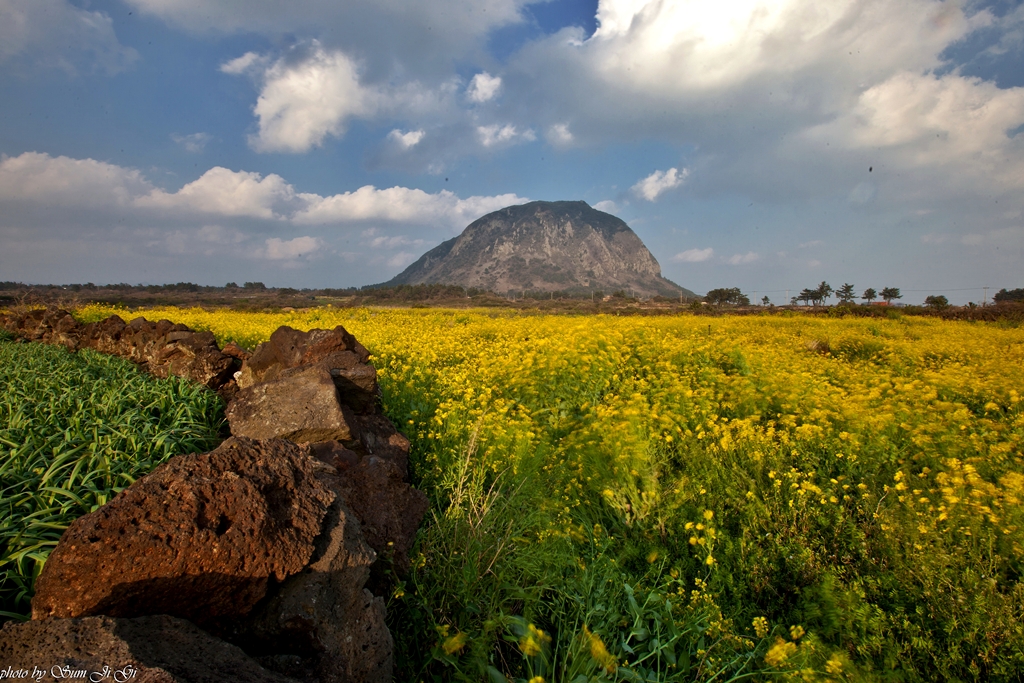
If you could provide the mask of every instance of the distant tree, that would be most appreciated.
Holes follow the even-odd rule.
[[[939,310],[947,308],[949,304],[948,298],[943,295],[928,295],[924,301],[924,305]]]
[[[816,290],[805,288],[793,299],[796,301],[801,301],[805,303],[805,305],[817,300],[817,294]]]
[[[861,297],[869,303],[878,297],[877,291],[872,288],[867,288],[863,293]]]
[[[885,300],[887,304],[893,300],[902,298],[899,288],[891,287],[884,287],[880,293],[881,298]]]
[[[260,282],[245,282],[243,286],[244,289],[262,290],[266,290],[264,283]]]
[[[762,298],[761,303],[764,306],[771,306],[772,304],[768,296],[767,295]]]
[[[225,288],[233,289],[237,289],[238,287],[237,283],[233,282],[230,282],[226,283]]]
[[[854,290],[854,285],[847,283],[843,283],[845,284],[836,291],[836,294],[842,303],[851,303],[856,297]]]
[[[720,306],[724,304],[741,305],[750,305],[749,298],[741,292],[740,288],[717,288],[709,291],[705,297],[708,303]]]
[[[1024,288],[1021,288],[1010,290],[1004,288],[995,294],[993,298],[996,303],[999,303],[1015,301],[1024,301]]]
[[[833,290],[827,282],[822,281],[814,291],[816,295],[815,300],[816,304],[823,304],[832,294]]]

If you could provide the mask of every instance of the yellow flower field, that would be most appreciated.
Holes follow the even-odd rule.
[[[735,317],[580,317],[426,309],[319,309],[279,314],[170,309],[145,310],[147,319],[168,318],[251,348],[282,324],[302,329],[343,325],[373,353],[390,418],[413,440],[413,476],[434,502],[421,534],[415,572],[396,588],[389,612],[409,676],[437,675],[446,680],[544,677],[546,681],[629,680],[729,680],[757,671],[763,677],[790,672],[816,680],[875,679],[899,670],[906,680],[1013,680],[1024,667],[1024,589],[1022,583],[1024,472],[1024,328],[899,316],[885,320],[774,315]],[[551,635],[550,645],[516,649],[532,628]],[[76,314],[87,321],[128,312],[90,305]]]

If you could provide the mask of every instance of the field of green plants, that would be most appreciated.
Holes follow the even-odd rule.
[[[344,325],[373,353],[389,417],[413,440],[413,476],[432,501],[413,556],[413,572],[394,584],[388,607],[398,666],[396,680],[525,682],[807,680],[1018,680],[1024,667],[1024,452],[1024,330],[1009,324],[953,322],[895,315],[889,319],[810,318],[796,315],[643,318],[546,316],[506,312],[328,308],[277,314],[171,309],[144,312],[151,319],[165,317],[251,347],[283,323],[301,329]],[[91,306],[77,313],[85,321],[125,312]]]
[[[0,617],[24,618],[29,614],[34,582],[46,558],[70,522],[100,506],[139,477],[173,455],[209,450],[219,442],[224,409],[217,395],[180,380],[159,381],[140,373],[131,362],[86,350],[71,355],[62,347],[14,343],[0,336]]]

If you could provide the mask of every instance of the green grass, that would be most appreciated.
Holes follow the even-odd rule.
[[[0,337],[0,619],[27,617],[35,582],[50,551],[56,546],[62,533],[74,519],[98,508],[141,476],[174,455],[211,450],[219,442],[223,418],[222,399],[203,387],[177,378],[158,380],[142,373],[129,361],[86,350],[73,354],[60,347],[37,344],[19,344]]]

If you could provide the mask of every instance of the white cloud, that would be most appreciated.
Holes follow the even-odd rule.
[[[480,143],[483,147],[488,148],[519,142],[535,141],[536,137],[533,131],[528,129],[522,132],[518,131],[517,127],[511,124],[507,124],[503,126],[496,124],[480,126],[476,129]]]
[[[428,2],[410,2],[406,0],[293,0],[284,3],[274,0],[254,0],[242,3],[237,0],[124,0],[135,10],[201,35],[232,33],[265,35],[274,43],[306,36],[319,36],[329,49],[338,49],[365,61],[371,83],[380,83],[399,73],[405,78],[431,81],[449,78],[454,64],[478,58],[486,47],[486,40],[494,29],[521,23],[524,18],[522,8],[532,0],[432,0]]]
[[[323,240],[317,237],[303,236],[287,240],[283,240],[279,238],[270,238],[265,241],[265,246],[257,252],[257,256],[263,258],[271,260],[292,260],[304,257],[309,258],[316,257],[324,245]]]
[[[458,82],[454,77],[430,87],[418,81],[395,80],[376,84],[362,82],[362,67],[344,52],[326,48],[315,40],[295,46],[285,54],[276,58],[248,53],[221,66],[222,71],[233,74],[247,74],[257,82],[260,92],[253,110],[258,120],[258,132],[249,137],[249,144],[255,151],[301,153],[322,145],[328,137],[342,137],[353,118],[434,119],[444,122],[466,117],[455,104]],[[403,133],[397,128],[388,137],[409,149],[424,137],[423,129]]]
[[[300,193],[280,176],[213,167],[197,179],[172,192],[157,188],[139,171],[89,159],[80,160],[27,151],[19,157],[0,157],[0,209],[10,205],[33,207],[67,207],[73,211],[85,208],[122,212],[130,210],[139,215],[156,216],[187,221],[205,215],[268,221],[270,225],[289,223],[297,225],[336,225],[381,221],[439,228],[445,231],[462,228],[480,216],[504,207],[530,201],[513,193],[491,196],[472,196],[464,199],[447,190],[432,194],[416,188],[396,187],[381,189],[368,185],[356,190],[324,197],[313,193]]]
[[[368,244],[373,248],[394,248],[404,246],[421,246],[425,244],[425,240],[419,239],[411,239],[405,235],[387,236],[375,236]],[[364,232],[372,235],[376,231],[372,230]]]
[[[356,64],[340,51],[326,51],[315,40],[309,53],[298,63],[283,57],[266,69],[262,76],[264,82],[254,110],[259,122],[259,133],[250,137],[250,144],[255,150],[263,152],[303,152],[321,144],[326,136],[341,136],[344,132],[347,118],[370,115],[375,108],[374,93],[363,88],[360,84]]]
[[[808,130],[805,135],[809,141],[833,140],[851,150],[871,149],[888,151],[889,164],[899,168],[946,168],[954,172],[958,184],[969,182],[988,191],[994,182],[1003,189],[1024,189],[1024,140],[1009,137],[1006,132],[1024,124],[1024,87],[998,89],[995,83],[949,74],[939,76],[902,71],[864,91],[850,110],[828,123]],[[851,201],[858,201],[856,188],[851,194]],[[873,185],[864,183],[865,187],[873,194]]]
[[[571,145],[575,138],[569,129],[567,124],[563,123],[554,124],[548,128],[546,136],[549,143],[556,147],[565,147]]]
[[[489,197],[476,196],[463,199],[448,191],[430,194],[418,189],[399,187],[380,189],[367,185],[355,191],[324,197],[316,195],[301,195],[308,203],[305,209],[295,214],[294,221],[301,224],[315,224],[361,222],[376,220],[430,224],[441,224],[460,229],[482,215],[503,207],[529,201],[514,194],[508,194]]]
[[[492,76],[485,71],[475,75],[468,86],[466,93],[468,99],[473,102],[478,103],[486,102],[492,99],[497,95],[502,83],[502,79],[497,76]]]
[[[894,62],[923,69],[937,64],[936,55],[951,42],[966,34],[974,26],[991,23],[991,16],[983,12],[970,21],[959,7],[929,0],[908,0],[904,2],[841,0],[811,6],[801,0],[744,0],[726,3],[708,3],[701,0],[601,0],[598,11],[599,28],[584,47],[592,53],[590,64],[603,78],[645,93],[661,87],[672,93],[721,90],[779,74],[838,67],[840,80],[852,73],[867,76],[888,70]]]
[[[392,268],[397,269],[403,269],[415,261],[418,257],[417,255],[409,252],[400,252],[387,259],[387,265]]]
[[[867,204],[875,198],[877,190],[876,186],[872,183],[866,182],[860,182],[848,193],[847,201],[852,204],[857,205]]]
[[[273,219],[284,218],[295,209],[296,193],[292,187],[276,174],[270,174],[265,177],[253,172],[237,172],[221,167],[213,167],[196,180],[187,184],[176,192],[170,193],[156,189],[134,201],[135,206],[165,210],[182,210],[221,215]]]
[[[113,30],[113,22],[107,14],[78,8],[65,0],[0,0],[0,64],[12,64],[37,68],[56,68],[75,76],[83,66],[89,71],[102,71],[116,73],[125,69],[139,57],[135,50],[120,44]]]
[[[774,80],[780,75],[810,72],[817,76],[831,72],[843,86],[853,77],[870,81],[890,72],[895,63],[908,68],[925,69],[937,66],[940,51],[975,28],[992,22],[992,16],[984,11],[969,19],[960,7],[931,0],[909,0],[902,2],[843,0],[809,6],[801,0],[744,0],[737,2],[710,4],[697,0],[603,0],[598,11],[600,26],[587,47],[595,53],[594,64],[606,78],[632,82],[635,89],[645,91],[660,84],[676,92],[719,90],[766,78]]]
[[[712,258],[714,251],[712,248],[706,248],[704,249],[691,249],[678,253],[670,259],[673,261],[678,262],[694,263],[707,261]]]
[[[225,74],[234,75],[241,75],[266,65],[266,57],[254,52],[250,51],[241,56],[224,63],[220,66],[219,70]]]
[[[193,153],[198,153],[203,151],[206,145],[212,138],[210,134],[202,132],[185,135],[173,134],[171,136],[172,140],[183,147],[187,151]]]
[[[611,214],[615,214],[619,210],[617,205],[614,201],[610,200],[605,200],[595,203],[593,207],[597,210],[605,212]]]
[[[700,168],[699,193],[742,194],[777,201],[841,192],[855,204],[882,203],[912,197],[918,201],[981,192],[986,178],[994,177],[998,191],[1009,192],[1024,187],[1024,135],[1010,140],[1005,132],[1024,123],[1022,90],[962,76],[946,62],[948,48],[997,21],[988,10],[977,11],[977,4],[930,0],[844,0],[809,4],[803,0],[742,0],[717,4],[696,0],[600,0],[597,31],[588,40],[575,28],[529,43],[503,68],[505,100],[520,102],[536,118],[516,123],[548,127],[571,120],[575,146],[604,146],[611,143],[655,140],[694,147],[691,169]],[[874,166],[873,184],[851,192],[865,178],[853,171]],[[998,31],[1019,31],[1021,22],[1002,19]]]
[[[168,253],[178,255],[201,254],[205,256],[211,256],[229,254],[237,250],[239,246],[248,240],[249,236],[239,230],[218,225],[205,225],[197,229],[179,229],[162,234],[159,238],[148,241],[147,245],[152,251],[160,252],[162,247]]]
[[[449,191],[430,193],[415,188],[395,187],[379,190],[371,186],[327,197],[298,191],[282,177],[215,167],[178,189],[157,187],[140,171],[90,159],[75,159],[28,151],[16,157],[0,157],[0,260],[6,278],[25,281],[62,282],[88,281],[169,282],[188,280],[207,284],[251,280],[294,286],[356,286],[388,279],[429,246],[456,233],[481,215],[528,200],[513,194],[461,198]]]
[[[1024,248],[1024,227],[1015,226],[1006,228],[991,230],[981,233],[969,233],[961,237],[961,243],[967,246],[993,246],[1005,248],[1018,249]]]
[[[388,138],[394,141],[404,149],[408,149],[418,144],[423,138],[425,133],[422,129],[403,133],[399,129],[394,129],[388,134]]]
[[[730,257],[725,262],[730,265],[743,265],[755,262],[760,259],[759,254],[752,252],[748,252],[744,254],[736,254]]]
[[[26,152],[16,157],[0,157],[0,200],[82,208],[127,206],[137,197],[152,191],[153,187],[138,170],[126,168],[90,159],[73,159],[65,156],[53,157],[39,152]]]
[[[649,201],[655,201],[657,197],[666,191],[682,185],[689,174],[689,170],[685,168],[681,171],[674,167],[666,171],[656,171],[638,182],[631,188],[634,194]]]

